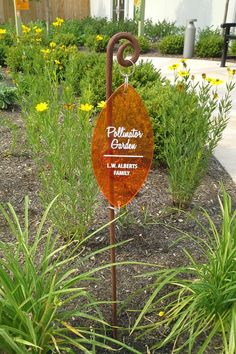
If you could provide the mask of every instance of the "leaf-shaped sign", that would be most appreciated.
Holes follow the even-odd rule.
[[[92,145],[92,158],[94,173],[101,190],[105,196],[114,207],[121,207],[129,203],[131,200],[141,188],[148,174],[152,162],[153,152],[153,132],[151,123],[146,109],[140,97],[131,85],[124,84],[117,89],[110,97],[105,107],[100,114],[94,130]]]

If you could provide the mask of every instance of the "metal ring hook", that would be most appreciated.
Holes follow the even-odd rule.
[[[120,66],[119,68],[119,72],[123,77],[127,78],[134,74],[135,69],[135,65],[131,59],[125,59],[129,61],[130,61],[132,65],[132,69],[131,73],[127,74],[129,73],[125,73],[121,71]]]

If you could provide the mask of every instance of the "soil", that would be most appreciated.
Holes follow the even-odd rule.
[[[197,246],[187,238],[175,243],[181,235],[177,229],[192,234],[204,237],[202,231],[189,215],[193,215],[207,226],[207,222],[202,213],[202,207],[206,210],[218,226],[220,225],[220,208],[218,198],[222,182],[226,190],[231,196],[234,208],[236,204],[236,187],[229,175],[216,159],[212,157],[208,171],[195,194],[191,204],[186,212],[173,210],[171,195],[168,189],[167,171],[164,167],[153,166],[146,182],[141,190],[127,208],[128,213],[116,223],[116,242],[129,241],[116,249],[117,262],[134,261],[156,264],[166,267],[175,267],[188,263],[182,249],[186,248],[199,263],[204,261],[201,253]],[[10,202],[14,207],[18,215],[22,215],[25,194],[30,197],[30,219],[32,225],[36,225],[40,218],[42,210],[39,197],[40,189],[40,184],[37,178],[36,168],[26,143],[24,127],[18,110],[0,113],[0,200],[2,204]],[[137,310],[141,309],[148,297],[144,285],[152,283],[153,277],[144,278],[135,277],[155,268],[147,265],[135,265],[123,265],[117,267],[117,288],[118,310],[122,307],[120,303],[125,300],[137,290],[142,289],[122,311],[118,311],[118,321],[119,326],[129,328],[137,317]],[[111,297],[111,284],[110,273],[109,269],[100,271],[97,275],[99,282],[89,284],[91,292],[101,301],[109,301]],[[129,336],[128,331],[120,330],[118,334],[119,339],[133,346],[142,353],[148,353],[148,349],[157,340],[156,334],[137,340],[134,336]],[[100,195],[91,231],[96,229],[108,222],[108,204]],[[109,239],[107,227],[95,235],[86,245],[86,253],[109,245]],[[109,262],[109,251],[91,258],[90,263],[86,267],[96,267]],[[8,242],[12,238],[5,224],[1,219],[0,228],[1,240]],[[107,321],[111,322],[111,305],[103,305],[102,310]],[[154,353],[171,353],[171,346]],[[11,127],[17,128],[17,136],[14,142]],[[214,346],[209,353],[221,353]],[[128,354],[127,350],[122,350],[118,353]],[[100,353],[106,353],[103,349]]]

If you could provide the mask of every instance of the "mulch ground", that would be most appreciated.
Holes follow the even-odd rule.
[[[172,200],[168,188],[167,170],[160,167],[153,167],[144,186],[128,207],[128,212],[116,225],[116,238],[118,243],[127,240],[131,241],[117,248],[116,253],[118,262],[129,261],[136,261],[161,265],[167,267],[174,267],[186,264],[187,261],[182,248],[188,249],[193,256],[200,262],[204,261],[198,247],[187,239],[182,240],[178,243],[174,243],[180,236],[178,228],[183,231],[204,237],[194,221],[188,213],[192,214],[201,222],[208,224],[202,214],[202,207],[208,212],[216,224],[220,226],[220,209],[218,199],[221,183],[223,183],[227,192],[231,195],[235,207],[236,203],[236,187],[228,174],[216,159],[212,157],[208,171],[197,191],[187,212],[174,211],[172,207]],[[26,142],[23,124],[18,111],[0,112],[0,202],[4,204],[10,202],[19,215],[23,214],[24,196],[28,195],[30,199],[30,219],[32,225],[36,225],[40,219],[42,208],[39,197],[40,189],[40,184],[37,178],[36,169]],[[151,279],[136,277],[151,269],[149,266],[127,265],[117,267],[117,297],[120,302],[124,301],[133,293],[152,281]],[[137,316],[137,312],[144,304],[147,299],[147,295],[144,289],[118,314],[118,325],[128,328]],[[98,273],[98,282],[89,284],[91,291],[100,301],[111,300],[110,270],[104,270]],[[157,339],[156,334],[137,340],[126,332],[121,330],[118,338],[132,345],[143,353],[147,353],[147,349]],[[97,229],[108,221],[108,204],[100,195],[91,231]],[[87,252],[107,246],[110,242],[107,227],[95,235],[86,245]],[[105,252],[92,258],[86,267],[96,267],[109,262],[109,252]],[[6,223],[0,223],[0,236],[3,241],[8,241],[12,238],[6,227]],[[107,321],[111,322],[111,305],[103,305],[102,310]],[[10,126],[17,128],[17,134],[14,140]],[[171,353],[170,347],[154,353]],[[210,354],[219,353],[218,349],[212,347]],[[128,352],[123,350],[118,352],[126,354]]]

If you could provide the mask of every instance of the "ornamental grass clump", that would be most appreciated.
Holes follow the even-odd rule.
[[[110,338],[105,334],[108,327],[103,319],[98,303],[92,296],[87,288],[87,284],[94,280],[94,273],[100,269],[91,269],[83,272],[80,268],[92,257],[104,250],[97,250],[89,254],[81,254],[82,243],[76,240],[65,243],[62,242],[61,237],[54,234],[52,228],[48,229],[47,216],[56,200],[50,203],[42,217],[37,229],[33,233],[30,226],[29,213],[29,198],[25,197],[24,221],[20,220],[11,204],[6,207],[0,206],[0,214],[8,224],[11,236],[11,242],[0,241],[0,337],[0,351],[9,354],[24,354],[29,352],[34,354],[51,353],[73,353],[78,352],[91,354],[96,353],[98,348],[104,351],[112,352],[114,349],[110,346],[119,345],[129,352],[140,353],[124,344]],[[102,265],[101,269],[107,267]]]
[[[135,323],[133,331],[139,329],[141,332],[140,337],[146,336],[155,330],[156,340],[152,350],[164,347],[172,343],[172,353],[199,353],[212,352],[214,345],[218,347],[221,353],[234,354],[236,350],[236,211],[232,207],[230,196],[223,190],[223,197],[220,201],[222,219],[220,227],[215,224],[208,213],[204,212],[208,225],[207,227],[195,220],[201,229],[202,236],[184,235],[190,242],[195,244],[205,262],[200,264],[187,250],[184,250],[190,265],[169,269],[161,269],[151,274],[156,279],[152,287],[153,291]],[[146,325],[140,325],[141,318],[148,320],[151,315],[151,321]]]

